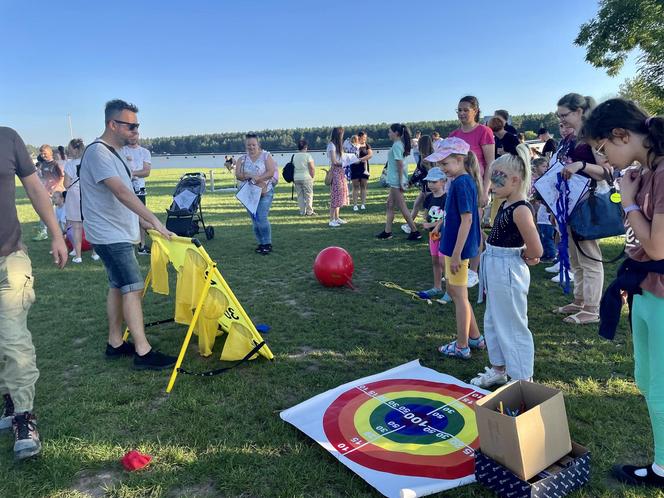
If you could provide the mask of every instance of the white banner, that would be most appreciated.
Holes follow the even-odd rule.
[[[414,498],[431,494],[474,482],[474,451],[479,445],[474,409],[474,403],[488,392],[449,376],[421,366],[418,359],[384,372],[348,383],[314,397],[282,412],[281,418],[295,426],[318,443],[385,496]]]

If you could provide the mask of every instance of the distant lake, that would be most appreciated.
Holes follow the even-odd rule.
[[[207,169],[220,168],[224,167],[225,155],[231,155],[236,159],[240,157],[243,153],[222,153],[218,154],[192,154],[152,155],[152,167],[157,169],[166,168]],[[281,168],[288,163],[293,154],[298,151],[285,151],[272,153],[272,155]],[[374,154],[370,162],[373,164],[383,164],[387,162],[387,156],[390,149],[373,149]],[[316,166],[329,166],[326,151],[309,151],[313,158]],[[414,163],[415,161],[410,155],[409,162]]]

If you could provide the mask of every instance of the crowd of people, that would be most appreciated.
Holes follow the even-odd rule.
[[[445,358],[469,359],[474,351],[488,350],[489,365],[469,382],[485,389],[515,380],[533,380],[535,357],[534,340],[528,324],[529,266],[548,261],[559,280],[566,280],[567,265],[574,284],[573,302],[551,310],[573,326],[601,323],[600,330],[607,337],[616,331],[623,294],[630,307],[635,359],[635,379],[648,404],[655,443],[655,460],[651,466],[622,465],[614,468],[614,475],[625,483],[664,486],[664,389],[660,379],[664,342],[658,328],[664,317],[664,145],[664,117],[650,117],[632,102],[613,98],[597,106],[594,99],[570,92],[557,101],[561,140],[558,144],[545,127],[537,131],[544,148],[530,148],[510,124],[508,112],[499,109],[486,124],[481,124],[479,100],[471,95],[461,98],[456,109],[460,126],[448,136],[412,134],[406,125],[394,122],[387,131],[392,143],[385,170],[387,188],[385,223],[377,239],[391,240],[396,209],[403,215],[408,241],[418,241],[427,233],[434,286],[419,293],[422,298],[454,303],[457,336],[437,349]],[[0,277],[10,283],[1,292],[0,390],[5,402],[0,429],[14,428],[17,459],[37,455],[41,446],[33,412],[34,387],[39,373],[26,317],[33,298],[31,263],[24,249],[15,206],[14,174],[19,177],[43,224],[36,239],[50,238],[54,263],[62,269],[69,257],[62,232],[71,232],[73,262],[82,263],[81,246],[86,238],[94,248],[93,259],[100,259],[106,270],[109,287],[106,304],[109,330],[105,353],[108,358],[132,357],[135,369],[159,369],[173,367],[176,358],[154,350],[145,336],[141,303],[143,280],[135,254],[149,254],[143,230],[152,228],[169,239],[172,235],[146,206],[145,178],[150,175],[150,153],[138,145],[138,108],[119,99],[106,103],[104,133],[86,147],[81,140],[72,140],[66,151],[42,145],[36,167],[19,136],[9,128],[0,128],[0,202],[8,214],[0,229]],[[546,203],[535,183],[552,168],[561,165],[560,185],[577,175],[588,180],[594,193],[619,182],[621,194],[611,202],[623,204],[626,230],[626,259],[602,301],[604,274],[599,239],[577,239],[566,225],[574,216]],[[365,132],[344,139],[344,128],[334,127],[326,150],[329,162],[325,183],[330,187],[329,227],[337,228],[348,222],[341,217],[341,209],[352,204],[354,211],[365,210],[370,160],[374,155]],[[251,215],[258,254],[272,253],[272,229],[268,218],[280,172],[273,157],[261,148],[258,135],[246,135],[246,153],[234,165],[237,181],[261,187],[259,206]],[[315,164],[304,139],[291,159],[300,216],[314,216],[313,199]],[[481,331],[468,296],[468,288],[480,284],[479,300],[486,300]],[[418,196],[409,210],[404,194],[409,187],[417,188]],[[122,324],[127,323],[133,341],[123,341]],[[409,175],[407,157],[416,159],[416,170]]]

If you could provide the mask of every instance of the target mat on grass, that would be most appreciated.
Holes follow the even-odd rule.
[[[281,413],[281,418],[298,428],[316,441],[385,496],[413,497],[426,495],[474,482],[474,450],[480,447],[473,405],[487,392],[423,366],[416,360],[385,372],[351,382],[321,394]]]

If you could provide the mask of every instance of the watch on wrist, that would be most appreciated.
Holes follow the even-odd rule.
[[[578,172],[582,172],[586,169],[586,165],[587,165],[586,161],[582,161],[582,166],[578,171]]]

